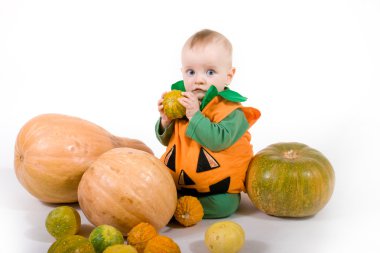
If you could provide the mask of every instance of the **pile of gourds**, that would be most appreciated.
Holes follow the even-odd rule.
[[[167,225],[173,216],[184,226],[194,225],[203,218],[203,208],[195,197],[177,198],[176,186],[166,166],[154,156],[152,150],[140,140],[117,137],[94,123],[75,117],[58,114],[43,114],[29,120],[21,129],[16,140],[14,161],[16,176],[25,189],[42,202],[59,204],[79,202],[80,207],[90,222],[96,226],[107,224],[117,228],[125,236],[138,224],[146,222],[158,230]],[[252,159],[247,169],[245,185],[249,197],[256,207],[266,213],[274,216],[299,217],[314,215],[326,205],[332,195],[334,187],[334,170],[326,157],[318,151],[299,142],[273,144],[257,153]]]

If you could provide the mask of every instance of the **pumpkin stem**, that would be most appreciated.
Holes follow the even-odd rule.
[[[298,157],[298,153],[292,149],[289,150],[284,152],[283,156],[285,157],[283,158],[294,160],[292,159],[296,159]]]
[[[184,219],[189,219],[190,218],[190,214],[187,212],[183,214],[180,216]]]

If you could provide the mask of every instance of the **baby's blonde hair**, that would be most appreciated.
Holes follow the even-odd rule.
[[[214,42],[221,43],[225,48],[231,57],[232,55],[232,45],[231,43],[225,36],[218,32],[208,29],[204,29],[197,32],[190,37],[186,42],[184,46],[188,46],[190,49],[198,45],[207,45]]]

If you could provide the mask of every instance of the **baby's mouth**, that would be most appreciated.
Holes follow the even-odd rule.
[[[196,93],[205,92],[204,90],[200,88],[197,88],[192,91],[192,92]]]

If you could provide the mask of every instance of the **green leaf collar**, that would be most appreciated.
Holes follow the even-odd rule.
[[[233,91],[227,87],[223,91],[219,92],[218,92],[216,88],[213,84],[207,91],[204,98],[203,99],[200,107],[201,111],[212,99],[218,95],[229,101],[234,102],[243,102],[247,100],[247,98],[234,91]],[[177,90],[186,91],[185,88],[183,80],[181,80],[177,82],[173,84],[172,83],[171,90]]]

